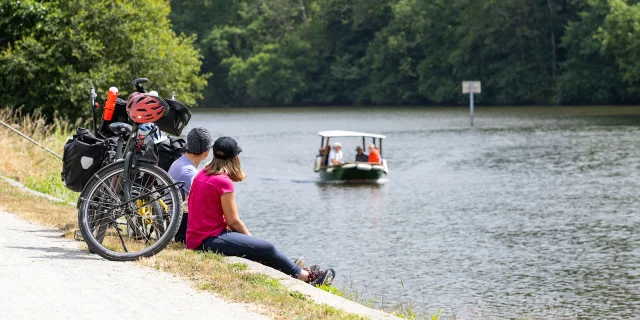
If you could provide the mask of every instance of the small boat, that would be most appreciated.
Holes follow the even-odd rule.
[[[387,161],[383,158],[382,140],[387,137],[383,135],[350,131],[335,130],[331,131],[323,131],[318,133],[321,137],[321,149],[325,151],[316,157],[314,167],[314,171],[319,173],[321,182],[332,182],[337,183],[344,182],[367,183],[375,183],[380,184],[385,183],[388,172]],[[361,137],[362,147],[366,151],[366,142],[367,138],[372,138],[371,143],[374,144],[379,151],[383,163],[355,162],[357,161],[345,162],[340,165],[327,166],[328,158],[327,150],[331,150],[331,139],[341,137]]]

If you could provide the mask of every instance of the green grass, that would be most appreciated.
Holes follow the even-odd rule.
[[[344,295],[337,287],[328,285],[323,285],[319,287],[322,290],[338,296],[343,297],[344,297]]]
[[[27,188],[47,194],[51,195],[62,200],[69,202],[76,202],[78,198],[79,194],[68,189],[64,185],[61,180],[60,174],[52,173],[51,172],[41,177],[34,177],[30,176],[24,177],[24,181],[23,183]]]
[[[229,265],[230,269],[234,270],[235,271],[243,271],[247,270],[248,266],[246,264],[242,263],[230,263]]]

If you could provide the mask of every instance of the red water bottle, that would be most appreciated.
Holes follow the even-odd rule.
[[[107,97],[107,99],[104,106],[103,117],[104,120],[111,121],[112,119],[115,108],[115,103],[118,96],[118,89],[115,87],[111,87],[108,92]]]

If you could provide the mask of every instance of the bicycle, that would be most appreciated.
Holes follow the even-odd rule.
[[[78,223],[83,240],[87,243],[89,250],[109,260],[120,261],[129,261],[154,255],[166,247],[176,234],[182,217],[182,202],[179,189],[185,182],[176,182],[163,170],[142,157],[146,147],[144,143],[146,136],[138,136],[139,123],[135,122],[133,126],[125,123],[112,123],[109,127],[118,136],[103,159],[104,167],[91,177],[82,191],[78,203]],[[147,93],[142,83],[149,81],[143,77],[132,82],[139,93]],[[157,128],[147,134],[152,135]]]

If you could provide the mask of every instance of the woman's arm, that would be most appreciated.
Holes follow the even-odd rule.
[[[232,191],[227,193],[224,193],[221,197],[221,202],[224,216],[227,223],[231,230],[237,232],[252,236],[248,230],[242,221],[240,220],[235,200],[235,195]]]

